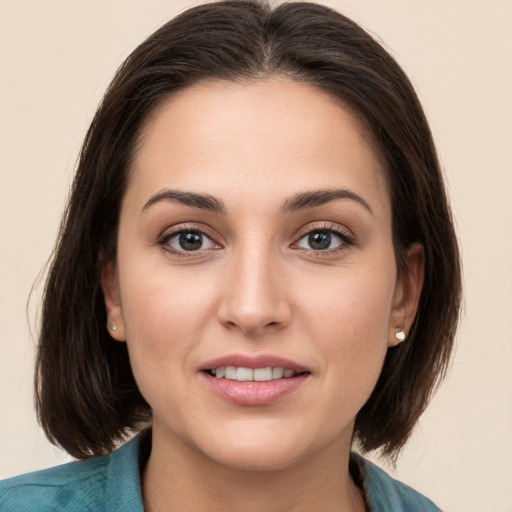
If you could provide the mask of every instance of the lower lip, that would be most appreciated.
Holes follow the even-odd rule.
[[[305,373],[289,378],[284,378],[268,381],[251,381],[245,382],[221,378],[217,378],[205,372],[200,372],[212,391],[217,395],[226,400],[239,405],[247,405],[252,406],[265,405],[273,403],[297,390],[306,380],[309,374]]]

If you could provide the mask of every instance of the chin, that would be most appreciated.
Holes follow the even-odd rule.
[[[250,425],[237,425],[238,428],[231,428],[221,432],[206,444],[202,443],[202,452],[212,461],[224,467],[239,471],[252,472],[269,472],[282,470],[296,465],[308,460],[328,442],[322,443],[312,432],[302,429],[281,428],[276,425],[262,425],[257,423]]]
[[[300,444],[293,447],[279,446],[277,442],[272,445],[259,443],[258,445],[233,445],[228,447],[224,450],[217,450],[213,453],[206,454],[212,461],[228,469],[244,472],[270,472],[282,470],[298,463],[304,456]]]

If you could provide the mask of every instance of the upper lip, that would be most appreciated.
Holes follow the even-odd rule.
[[[290,369],[296,372],[296,373],[308,371],[307,368],[293,361],[279,356],[268,354],[262,354],[250,356],[241,354],[232,354],[213,359],[207,362],[200,367],[201,371],[209,370],[221,367],[226,367],[230,366],[237,367],[242,367],[254,369],[259,368],[274,367],[272,368],[280,367],[284,369]]]

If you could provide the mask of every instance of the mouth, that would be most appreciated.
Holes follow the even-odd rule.
[[[236,405],[252,406],[267,405],[277,401],[297,391],[308,379],[311,374],[309,370],[289,360],[279,357],[267,355],[251,356],[233,355],[208,362],[200,369],[200,373],[211,391],[217,396]]]
[[[225,366],[227,367],[220,367],[204,370],[209,375],[218,379],[222,379],[235,380],[241,382],[262,382],[292,378],[309,372],[306,371],[298,372],[292,369],[280,367],[251,368],[245,367]]]

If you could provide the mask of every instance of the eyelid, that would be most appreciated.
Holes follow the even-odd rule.
[[[224,248],[222,243],[218,242],[219,236],[208,226],[201,223],[189,222],[189,223],[184,222],[173,226],[163,231],[156,240],[156,244],[163,247],[167,251],[175,255],[191,257],[203,254],[208,251]],[[320,255],[330,255],[356,243],[356,238],[348,229],[343,227],[336,223],[323,221],[310,223],[299,230],[294,237],[294,242],[290,245],[291,248]],[[182,232],[188,231],[195,231],[199,232],[205,236],[218,246],[213,249],[200,249],[196,251],[181,251],[170,248],[167,244],[168,240]],[[302,238],[315,231],[324,231],[332,233],[336,236],[341,239],[342,243],[332,249],[321,250],[309,249],[294,247]]]
[[[216,250],[223,247],[217,240],[219,237],[215,234],[212,231],[209,227],[203,224],[198,223],[181,223],[168,228],[161,233],[156,240],[156,244],[160,246],[165,250],[175,255],[191,257],[202,254],[207,251]],[[171,247],[166,243],[172,238],[183,232],[198,232],[209,239],[209,240],[218,247],[206,249],[201,249],[194,251],[177,250]]]
[[[294,238],[292,248],[298,249],[316,254],[328,255],[344,249],[348,246],[355,244],[356,240],[355,236],[347,229],[335,223],[325,222],[313,223],[301,228]],[[294,247],[303,238],[313,232],[317,232],[318,231],[325,231],[333,234],[341,239],[342,243],[338,246],[332,249],[320,250],[298,248]]]

